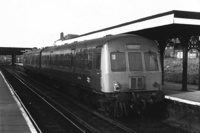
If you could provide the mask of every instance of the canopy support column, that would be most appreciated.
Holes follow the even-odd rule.
[[[16,54],[14,53],[12,53],[12,64],[13,66],[16,62]]]
[[[200,90],[200,51],[198,51],[199,53],[199,79],[198,86],[198,90]]]
[[[164,85],[164,58],[165,48],[167,44],[167,40],[165,39],[161,39],[163,40],[157,40],[160,53],[160,59],[161,65],[162,79],[162,85]]]
[[[188,90],[187,87],[187,69],[188,55],[188,47],[189,37],[187,36],[183,36],[185,37],[180,38],[180,41],[183,47],[183,63],[182,78],[182,91],[187,91]]]

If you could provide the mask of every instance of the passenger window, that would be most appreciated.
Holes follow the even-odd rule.
[[[130,71],[142,71],[143,70],[142,63],[141,53],[137,52],[129,52],[128,55],[129,63],[129,67]]]
[[[148,51],[150,52],[146,52],[144,55],[145,62],[146,66],[146,70],[149,71],[157,71],[158,69],[158,65],[157,54],[154,52]]]
[[[110,57],[111,59],[111,70],[114,72],[122,71],[126,71],[126,67],[125,54],[124,52],[112,52]]]

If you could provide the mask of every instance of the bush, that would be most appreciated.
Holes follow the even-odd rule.
[[[169,82],[173,82],[180,83],[182,82],[182,59],[171,58],[167,58],[165,59],[164,60],[164,80]],[[199,82],[199,76],[198,78],[199,72],[199,59],[188,59],[188,76],[187,83],[190,84],[198,84]]]

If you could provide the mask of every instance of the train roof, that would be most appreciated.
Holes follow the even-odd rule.
[[[41,52],[59,51],[65,50],[66,48],[71,49],[83,48],[90,47],[99,47],[103,46],[106,42],[111,41],[111,40],[123,37],[137,37],[145,39],[143,38],[143,37],[131,34],[120,34],[118,35],[109,35],[99,38],[92,39],[90,40],[86,40],[78,42],[75,42],[68,44],[67,43],[63,45],[51,47],[45,49]],[[146,39],[148,38],[144,38]]]
[[[26,55],[35,53],[39,53],[43,50],[41,49],[37,49],[35,50],[29,51],[23,54]]]

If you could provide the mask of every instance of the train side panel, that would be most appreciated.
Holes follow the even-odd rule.
[[[40,73],[40,54],[41,50],[36,50],[32,51],[25,53],[23,58],[24,60],[23,59],[23,64],[25,71],[35,73]]]

